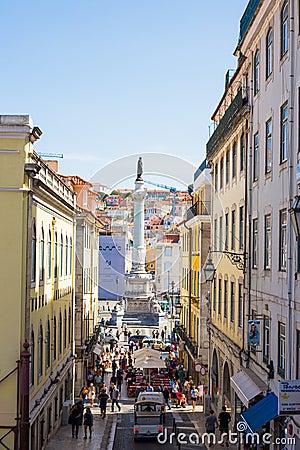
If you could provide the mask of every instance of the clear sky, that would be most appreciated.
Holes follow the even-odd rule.
[[[233,54],[238,38],[240,20],[249,0],[39,0],[10,0],[1,2],[1,28],[0,114],[29,114],[44,133],[35,149],[42,152],[63,153],[64,159],[60,161],[60,172],[67,174],[77,174],[89,180],[97,170],[102,170],[110,161],[133,154],[164,153],[185,159],[198,167],[204,158],[210,118],[223,92],[225,74],[228,69],[236,67],[236,59]]]

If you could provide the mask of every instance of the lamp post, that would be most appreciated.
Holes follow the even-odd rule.
[[[175,338],[174,328],[173,324],[174,312],[174,289],[175,283],[173,280],[171,283],[171,337],[173,341]]]

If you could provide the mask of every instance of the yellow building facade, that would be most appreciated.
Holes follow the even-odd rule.
[[[206,260],[210,244],[210,200],[211,190],[209,170],[206,168],[206,164],[202,164],[195,174],[194,181],[193,203],[191,208],[187,212],[187,216],[185,221],[180,226],[181,239],[182,243],[181,250],[181,262],[182,272],[181,277],[180,300],[182,307],[180,318],[181,326],[178,330],[180,341],[181,355],[188,372],[193,378],[195,383],[207,386],[208,358],[209,341],[207,328],[208,310],[208,292],[209,286],[204,280],[201,273]],[[195,371],[195,365],[200,365],[204,368],[202,373]]]
[[[0,343],[1,355],[0,382],[0,437],[7,433],[5,426],[11,429],[3,441],[10,449],[19,449],[22,440],[22,449],[40,450],[44,448],[48,440],[60,423],[64,401],[72,399],[73,386],[74,350],[73,322],[74,290],[75,194],[49,167],[34,151],[33,144],[41,135],[41,131],[33,125],[30,116],[0,116],[0,206],[4,218],[0,225],[1,296],[2,314],[0,319],[3,338]],[[22,354],[24,344],[30,355]]]
[[[220,411],[223,405],[234,414],[240,411],[241,405],[232,388],[230,378],[240,369],[241,351],[243,347],[244,312],[245,213],[246,203],[245,197],[246,152],[248,129],[249,106],[242,73],[237,70],[233,78],[228,82],[223,96],[212,118],[215,122],[216,128],[207,145],[207,159],[211,166],[213,194],[211,217],[212,223],[212,251],[211,256],[216,269],[211,291],[211,321],[210,325],[211,345],[211,358],[210,391],[216,411]]]

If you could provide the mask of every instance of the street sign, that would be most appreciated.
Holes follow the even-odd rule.
[[[279,381],[278,411],[278,415],[293,415],[300,414],[300,380],[285,380],[283,381]]]

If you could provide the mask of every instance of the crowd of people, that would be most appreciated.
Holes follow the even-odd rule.
[[[84,424],[84,438],[87,438],[87,432],[92,438],[93,418],[92,409],[95,402],[99,404],[102,420],[106,415],[107,405],[110,400],[111,412],[114,412],[116,407],[120,412],[121,406],[119,402],[122,391],[126,388],[129,394],[128,387],[135,383],[139,386],[134,392],[135,397],[142,391],[162,391],[165,403],[169,410],[173,408],[185,408],[190,404],[194,413],[197,404],[204,405],[205,390],[203,385],[197,385],[192,377],[188,375],[183,363],[179,358],[178,350],[176,341],[172,342],[170,350],[165,360],[165,369],[153,369],[150,374],[150,378],[134,367],[133,362],[133,352],[142,347],[140,343],[131,341],[130,337],[131,333],[126,329],[118,333],[118,339],[123,332],[124,334],[123,342],[127,340],[128,345],[123,346],[118,342],[113,345],[104,345],[102,353],[94,359],[94,367],[88,372],[86,383],[80,391],[81,400],[75,403],[70,412],[69,422],[72,426],[72,436],[78,438],[78,430],[80,425]],[[230,417],[225,408],[219,417],[220,425],[220,430],[224,433],[228,432],[228,425]],[[213,428],[214,433],[218,422],[212,413],[207,419],[207,431]],[[156,336],[158,330],[153,330],[152,336]],[[112,329],[107,331],[111,333]]]

